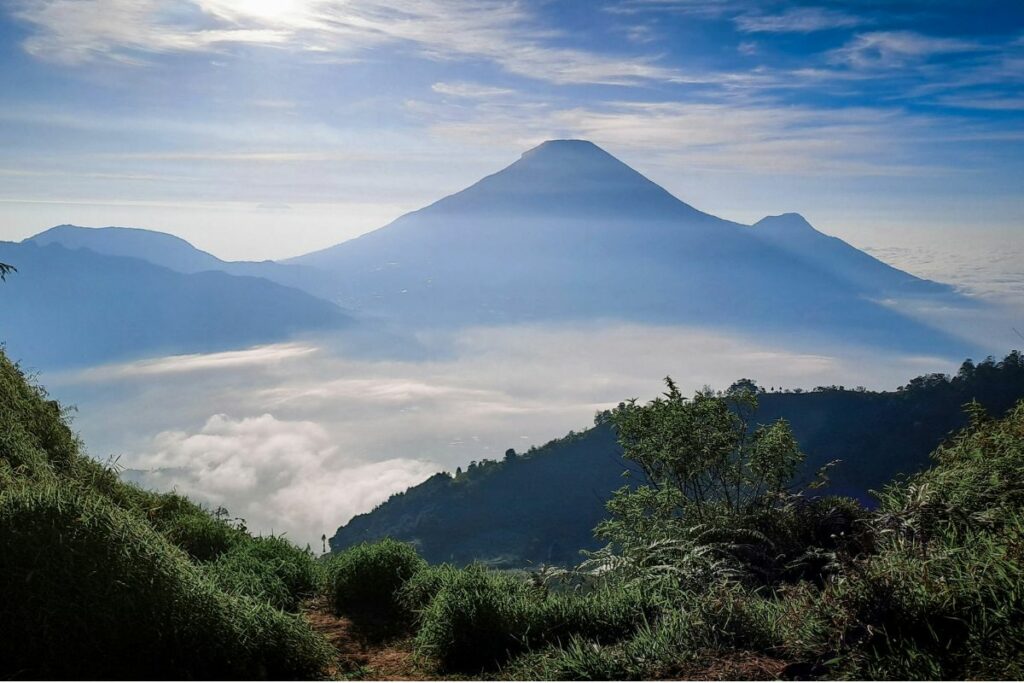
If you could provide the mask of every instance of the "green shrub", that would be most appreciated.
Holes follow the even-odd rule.
[[[265,564],[255,557],[243,551],[233,550],[223,554],[214,561],[203,566],[204,571],[221,590],[233,595],[244,596],[282,610],[293,611],[297,608],[298,602],[292,595],[283,581]]]
[[[267,566],[283,582],[289,593],[296,601],[313,596],[322,581],[320,565],[308,549],[300,549],[281,536],[262,536],[253,539],[242,546],[242,551]]]
[[[450,575],[422,614],[420,628],[415,638],[417,653],[436,660],[446,670],[474,673],[499,665],[526,647],[531,611],[540,593],[524,581],[508,574],[488,570],[479,566],[472,566]]]
[[[401,611],[397,593],[404,584],[427,565],[411,545],[388,539],[376,543],[359,545],[344,551],[328,561],[326,571],[327,594],[336,613],[372,613],[382,616],[395,616]]]
[[[657,596],[645,593],[635,587],[619,586],[604,586],[593,592],[582,595],[571,593],[549,595],[534,605],[530,611],[530,629],[526,636],[530,645],[566,642],[575,637],[598,643],[613,643],[628,637],[657,615],[660,609],[660,600]]]
[[[330,658],[326,644],[298,619],[251,601],[232,597],[216,589],[188,559],[136,515],[116,507],[103,498],[68,485],[27,485],[7,488],[0,495],[0,622],[0,677],[59,678],[303,678],[319,676]]]
[[[436,659],[445,669],[472,673],[502,665],[511,657],[523,651],[571,641],[576,637],[599,643],[613,643],[628,637],[654,617],[660,608],[660,599],[628,586],[604,586],[585,594],[573,592],[550,594],[514,575],[477,566],[459,570],[448,565],[426,569],[410,581],[399,596],[408,610],[419,610],[420,627],[416,637],[417,650],[425,656]]]
[[[1024,673],[1024,551],[1024,524],[1019,516],[1006,522],[1015,526],[1012,536],[982,534],[958,535],[955,543],[942,543],[933,537],[929,550],[905,541],[896,541],[851,573],[847,580],[831,588],[822,598],[820,610],[833,615],[838,649],[849,652],[840,666],[844,675],[868,678],[923,678],[956,679],[982,677],[1017,679]]]
[[[972,405],[971,425],[935,451],[936,466],[884,491],[874,524],[879,541],[876,554],[849,566],[844,581],[834,583],[823,595],[818,609],[833,618],[837,649],[846,653],[839,665],[845,675],[876,678],[1020,678],[1024,671],[1024,401],[999,420],[991,420]]]
[[[233,594],[247,596],[286,611],[296,611],[301,601],[313,595],[317,587],[319,575],[317,564],[311,554],[294,546],[283,538],[270,536],[257,538],[239,543],[206,566],[207,572],[222,589]]]
[[[397,603],[402,613],[418,622],[423,612],[429,605],[444,586],[455,578],[461,570],[450,564],[426,565],[415,573],[399,590],[397,594]]]
[[[27,464],[33,471],[45,464],[59,472],[69,467],[78,454],[79,443],[65,421],[65,410],[55,401],[49,399],[45,390],[29,381],[17,365],[11,362],[0,348],[0,427],[0,459],[6,460],[13,469]],[[12,447],[15,442],[19,442],[17,448]],[[44,455],[44,460],[35,456]],[[35,454],[26,459],[29,453]]]
[[[156,530],[162,534],[172,543],[187,552],[190,556],[199,561],[211,561],[240,544],[249,540],[249,535],[243,530],[234,526],[221,516],[214,514],[184,497],[173,493],[155,494],[137,489],[131,496],[131,504],[144,514]]]

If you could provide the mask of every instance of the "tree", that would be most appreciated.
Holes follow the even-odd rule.
[[[17,270],[14,266],[4,263],[0,263],[0,281],[6,281],[6,276],[14,272],[17,272]]]
[[[808,581],[821,584],[836,567],[835,557],[857,551],[862,541],[856,530],[865,513],[855,500],[832,497],[806,497],[790,485],[804,457],[787,422],[781,419],[766,426],[753,423],[759,402],[756,384],[738,382],[723,394],[706,389],[686,399],[672,380],[666,377],[667,393],[644,406],[628,401],[612,418],[625,457],[640,468],[646,480],[637,488],[624,487],[615,492],[607,507],[612,516],[597,526],[596,534],[612,543],[592,559],[627,568],[647,567],[643,576],[659,576],[670,585],[698,590],[724,575],[753,586]],[[825,466],[810,487],[815,488],[825,482]]]
[[[671,378],[666,378],[667,393],[644,406],[631,399],[616,411],[612,418],[625,458],[639,466],[645,482],[635,489],[621,488],[607,505],[613,517],[598,528],[599,534],[613,541],[640,536],[650,537],[672,533],[682,525],[718,523],[724,518],[739,520],[772,505],[784,493],[804,457],[787,422],[781,419],[769,425],[752,425],[758,402],[756,385],[739,381],[723,394],[704,389],[689,399],[683,396]]]
[[[763,391],[754,380],[747,378],[741,378],[732,384],[727,391],[727,393],[737,393],[741,391],[751,391],[755,393],[759,393]]]

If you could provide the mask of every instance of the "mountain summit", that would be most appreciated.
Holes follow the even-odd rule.
[[[550,140],[523,153],[518,161],[462,191],[438,201],[429,208],[432,212],[540,214],[573,219],[627,215],[632,219],[643,217],[662,219],[673,217],[693,220],[702,218],[716,220],[680,201],[664,189],[593,143],[582,140]]]

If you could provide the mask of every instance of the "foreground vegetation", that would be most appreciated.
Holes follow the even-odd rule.
[[[645,405],[629,401],[605,417],[639,478],[616,492],[596,533],[608,545],[571,569],[542,567],[531,573],[493,570],[480,565],[427,564],[411,545],[392,540],[359,545],[321,560],[279,537],[255,537],[222,509],[211,512],[178,495],[151,493],[120,481],[113,470],[85,457],[60,408],[0,353],[0,634],[0,678],[306,678],[374,676],[373,670],[339,668],[338,655],[301,615],[314,601],[353,626],[353,636],[414,651],[416,676],[525,679],[768,678],[939,679],[1024,678],[1024,401],[999,418],[989,417],[977,402],[967,405],[967,425],[933,452],[931,468],[877,492],[877,506],[869,509],[853,499],[823,494],[828,468],[800,490],[790,487],[805,458],[788,422],[757,423],[759,393],[747,383],[685,398],[670,380],[665,396]]]
[[[0,592],[0,678],[321,678],[332,659],[332,652],[295,612],[300,601],[318,589],[320,568],[310,553],[276,537],[253,538],[244,528],[177,495],[151,493],[120,481],[114,471],[85,456],[67,424],[61,409],[0,352]]]
[[[613,416],[627,456],[647,473],[648,485],[618,491],[610,506],[611,516],[597,531],[612,543],[572,571],[543,569],[527,577],[480,567],[425,566],[410,547],[391,541],[349,549],[335,557],[333,566],[348,575],[365,571],[362,583],[397,587],[385,600],[397,623],[410,625],[417,652],[443,673],[521,679],[763,678],[767,677],[881,679],[1020,679],[1024,670],[1024,401],[999,420],[989,418],[975,403],[968,407],[971,423],[934,452],[932,468],[880,492],[878,509],[868,510],[853,500],[788,489],[786,474],[798,466],[801,454],[785,421],[751,429],[747,423],[757,395],[739,392],[683,397],[672,385],[665,397],[645,406],[627,404]],[[359,617],[343,591],[334,595],[334,609]]]

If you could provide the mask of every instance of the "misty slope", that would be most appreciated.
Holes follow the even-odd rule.
[[[601,421],[592,429],[555,441],[505,462],[485,462],[454,478],[441,473],[342,526],[330,541],[333,550],[388,536],[415,543],[428,560],[465,563],[478,560],[513,566],[547,562],[571,563],[579,560],[577,549],[598,547],[590,532],[605,515],[604,504],[611,492],[628,482],[620,476],[627,468],[608,422]],[[956,377],[924,376],[893,392],[865,392],[834,388],[802,393],[761,393],[757,422],[769,423],[781,417],[789,421],[808,459],[798,479],[808,480],[818,468],[835,459],[843,461],[832,470],[830,492],[866,498],[868,490],[878,488],[899,475],[912,473],[928,465],[928,454],[952,431],[966,424],[962,405],[975,398],[994,415],[1000,415],[1024,395],[1024,358],[1016,351],[1000,363],[986,362],[974,367],[966,364]]]
[[[23,358],[35,367],[64,367],[168,353],[205,352],[285,339],[296,332],[342,327],[351,321],[336,305],[261,278],[232,276],[215,270],[186,275],[133,258],[106,256],[85,249],[73,250],[57,245],[43,246],[0,242],[0,262],[15,264],[18,269],[0,289],[0,339],[13,359]]]
[[[837,238],[820,233],[798,213],[789,213],[766,217],[752,225],[758,237],[798,257],[807,263],[826,269],[830,273],[874,296],[885,297],[948,296],[963,301],[950,286],[919,278],[891,266]]]
[[[113,227],[89,228],[70,225],[62,225],[45,230],[23,241],[41,246],[56,244],[72,249],[88,249],[99,254],[137,258],[182,273],[190,274],[206,271],[221,271],[234,275],[260,277],[288,286],[302,289],[317,296],[329,295],[331,288],[325,274],[311,268],[295,265],[287,265],[271,261],[224,261],[180,238],[166,233],[136,228]]]
[[[881,295],[874,278],[884,269],[886,294],[920,295],[929,285],[869,258],[839,252],[854,249],[838,241],[819,259],[814,241],[810,249],[779,236],[770,222],[756,229],[716,218],[684,203],[590,142],[565,140],[547,142],[524,154],[518,162],[470,187],[359,238],[288,261],[330,271],[337,281],[335,300],[347,307],[427,326],[600,318],[716,325],[768,333],[788,332],[910,350],[962,355],[970,352],[952,338],[872,301]]]

